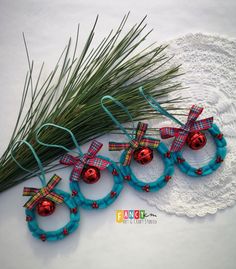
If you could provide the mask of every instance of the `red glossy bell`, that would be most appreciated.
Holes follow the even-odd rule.
[[[190,148],[194,150],[198,150],[202,148],[206,145],[207,140],[205,134],[204,134],[201,132],[191,132],[188,136],[187,140],[186,141],[186,142]]]
[[[82,171],[81,176],[85,183],[90,184],[96,183],[100,178],[100,170],[96,167],[92,166],[89,166],[85,167]]]
[[[148,147],[141,147],[139,148],[134,151],[134,155],[133,156],[135,161],[143,165],[147,164],[152,161],[153,157],[153,150]]]
[[[43,216],[48,216],[52,214],[53,214],[54,210],[55,212],[55,207],[56,207],[54,202],[48,199],[42,199],[37,206],[37,212],[39,215],[45,217]]]

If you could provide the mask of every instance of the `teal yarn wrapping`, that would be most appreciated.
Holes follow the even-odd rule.
[[[207,164],[199,168],[192,167],[182,156],[182,152],[178,152],[172,153],[174,159],[177,165],[183,173],[187,174],[188,176],[195,177],[199,177],[208,175],[212,173],[216,170],[221,166],[222,162],[225,158],[227,153],[227,143],[224,137],[218,138],[219,134],[220,136],[221,134],[220,130],[216,124],[213,124],[211,128],[209,129],[208,130],[215,142],[216,146],[216,151],[215,155],[211,161]],[[221,158],[221,161],[217,161],[220,160]]]
[[[120,165],[120,168],[124,178],[129,184],[137,190],[140,191],[152,192],[157,191],[161,188],[165,186],[172,176],[174,172],[174,162],[172,158],[168,153],[168,149],[164,143],[160,143],[156,150],[159,154],[160,153],[165,166],[163,174],[155,181],[148,184],[145,182],[143,182],[136,177],[129,165],[126,166]],[[101,105],[104,110],[116,125],[127,137],[131,142],[135,137],[135,132],[134,121],[131,115],[126,107],[112,96],[104,96],[101,100]],[[114,102],[118,106],[126,113],[130,120],[132,124],[132,135],[129,134],[124,127],[113,115],[106,107],[103,102],[106,98]],[[120,158],[120,164],[124,163],[125,157],[127,153],[126,149],[122,154]],[[149,137],[144,137],[142,138],[153,139]],[[140,90],[142,92],[142,86]]]
[[[31,210],[27,209],[25,211],[26,215],[26,219],[28,223],[28,227],[31,232],[33,236],[44,241],[55,241],[60,240],[64,238],[75,231],[78,228],[80,219],[80,214],[77,206],[74,200],[70,195],[70,194],[58,189],[54,189],[53,191],[59,195],[63,196],[64,200],[64,202],[69,209],[70,211],[70,220],[66,225],[61,228],[54,231],[46,231],[40,228],[37,221],[36,216],[35,208]]]
[[[103,209],[109,206],[110,205],[117,199],[123,188],[123,178],[120,170],[117,164],[113,161],[106,157],[97,155],[99,156],[96,157],[109,161],[111,163],[107,168],[107,169],[113,176],[114,184],[112,190],[104,197],[100,199],[89,199],[85,197],[81,191],[79,186],[79,182],[77,181],[72,180],[70,183],[70,188],[72,192],[72,194],[77,204],[81,207],[88,210],[93,209]]]
[[[139,191],[146,192],[155,192],[159,190],[164,187],[171,178],[174,172],[174,161],[170,154],[169,156],[168,153],[168,149],[164,143],[161,142],[156,150],[156,152],[160,154],[163,162],[164,162],[164,169],[163,173],[159,178],[154,181],[149,183],[139,180],[133,172],[130,166],[130,165],[125,166],[121,166],[121,170],[124,177],[130,186]],[[120,161],[122,164],[124,160],[126,155],[127,151],[124,151],[121,156]]]
[[[208,175],[212,173],[220,167],[227,154],[227,143],[220,130],[216,124],[213,124],[211,128],[209,129],[208,130],[215,142],[217,150],[216,151],[215,155],[211,161],[206,165],[202,167],[198,168],[193,167],[183,158],[182,153],[181,151],[170,153],[172,154],[176,164],[177,164],[181,171],[189,176],[194,177],[199,177]],[[152,107],[161,114],[169,118],[173,121],[182,126],[184,125],[177,119],[167,111],[161,107],[161,106],[154,98],[149,95],[144,93],[144,91],[143,87],[140,87],[139,90],[140,93],[146,100],[150,105]],[[221,135],[221,137],[220,138],[217,136]]]
[[[81,191],[79,186],[79,182],[75,181],[70,181],[70,186],[72,193],[73,199],[75,200],[76,204],[86,209],[103,208],[105,208],[111,204],[116,200],[120,193],[123,188],[123,179],[121,175],[121,173],[118,166],[117,166],[115,162],[114,162],[108,158],[101,156],[95,156],[97,157],[108,161],[111,163],[107,168],[113,175],[114,180],[114,184],[112,190],[106,196],[101,199],[94,200],[88,199],[83,195]],[[61,129],[69,133],[75,146],[78,151],[77,154],[79,153],[80,156],[83,156],[83,153],[78,143],[77,142],[75,137],[71,130],[68,129],[58,125],[50,123],[49,123],[42,125],[38,130],[36,135],[36,139],[39,144],[50,147],[54,147],[63,149],[69,152],[75,152],[63,146],[55,144],[48,144],[43,142],[39,140],[38,136],[43,127],[50,126]]]

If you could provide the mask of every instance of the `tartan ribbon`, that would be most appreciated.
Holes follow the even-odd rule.
[[[148,125],[148,124],[140,122],[139,122],[137,127],[136,130],[135,138],[130,141],[131,142],[123,143],[113,142],[109,142],[109,149],[110,151],[114,151],[127,150],[127,151],[123,164],[123,166],[126,166],[130,164],[134,150],[141,146],[144,147],[156,148],[159,146],[160,142],[159,140],[150,138],[144,138]]]
[[[213,121],[213,117],[207,118],[200,120],[196,121],[199,116],[202,112],[203,108],[193,105],[190,110],[186,124],[180,127],[181,128],[166,127],[160,128],[160,130],[161,138],[165,139],[173,137],[175,137],[170,149],[171,152],[177,152],[181,150],[184,145],[189,133],[197,131],[206,130],[212,127]]]
[[[50,180],[45,187],[39,189],[37,188],[33,188],[25,187],[23,191],[23,196],[33,196],[25,203],[24,207],[25,207],[31,210],[42,198],[46,198],[53,201],[57,203],[63,203],[64,199],[63,197],[53,192],[53,190],[57,184],[58,184],[61,179],[59,176],[55,175],[50,179]]]
[[[74,167],[71,174],[71,180],[79,180],[83,169],[85,165],[93,166],[99,169],[99,170],[103,170],[109,166],[110,162],[106,160],[96,157],[96,155],[101,148],[102,148],[103,144],[95,140],[91,143],[91,144],[89,148],[87,153],[86,153],[81,157],[75,157],[69,154],[66,154],[61,158],[60,163],[66,165],[70,166],[74,166]]]

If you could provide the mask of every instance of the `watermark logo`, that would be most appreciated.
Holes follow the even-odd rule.
[[[156,224],[157,222],[157,215],[152,213],[146,213],[145,210],[139,210],[135,209],[137,210],[116,210],[116,223],[131,224]]]

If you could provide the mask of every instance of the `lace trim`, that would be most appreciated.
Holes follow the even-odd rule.
[[[216,172],[199,180],[194,179],[185,175],[176,167],[173,179],[166,187],[156,193],[137,194],[150,205],[168,213],[179,215],[184,215],[189,217],[204,216],[207,214],[214,214],[220,209],[224,209],[235,204],[236,197],[236,106],[236,40],[230,40],[222,37],[200,34],[190,34],[170,42],[168,54],[175,54],[174,60],[176,64],[182,64],[182,69],[185,75],[179,78],[184,86],[189,88],[182,91],[181,95],[189,100],[187,105],[197,104],[205,107],[204,116],[214,116],[214,121],[220,128],[224,134],[228,144],[227,148],[228,153],[224,163]],[[208,137],[209,144],[201,150],[193,154],[190,149],[185,149],[183,155],[191,165],[196,166],[203,165],[209,162],[215,154],[215,147],[213,141]],[[142,169],[135,167],[140,176],[148,182],[157,177],[160,169],[161,165],[154,165],[148,169]],[[151,127],[161,127],[172,124],[167,120],[160,123],[154,120],[149,123]]]

